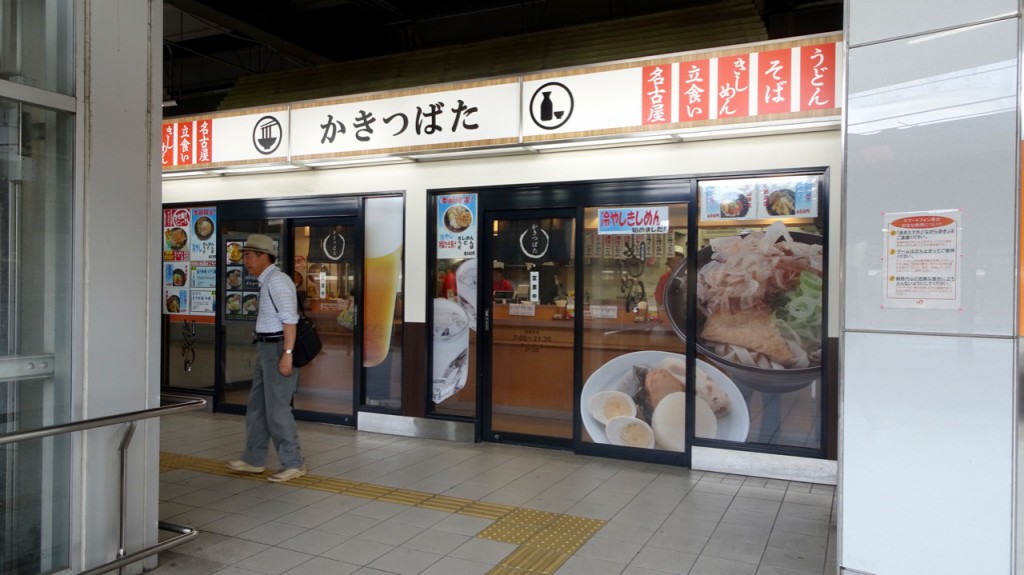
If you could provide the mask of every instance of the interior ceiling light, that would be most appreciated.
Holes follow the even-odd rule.
[[[170,179],[196,177],[215,176],[219,175],[219,174],[203,170],[190,170],[188,171],[170,171],[162,173],[162,179]]]
[[[363,157],[343,159],[320,160],[304,162],[303,165],[312,168],[336,168],[375,165],[382,165],[406,163],[413,163],[412,159],[401,157],[397,157],[385,156],[383,157]]]
[[[616,138],[571,141],[567,142],[545,143],[531,144],[526,147],[540,152],[582,150],[590,149],[620,147],[673,142],[677,139],[670,134],[653,135]]]
[[[450,151],[429,153],[406,154],[405,157],[417,161],[429,161],[458,159],[472,157],[490,157],[531,153],[531,150],[525,147],[517,146],[512,147],[494,148],[481,148]]]
[[[265,173],[290,171],[307,169],[306,166],[293,164],[278,164],[276,165],[250,166],[244,166],[228,168],[221,168],[213,171],[220,174],[226,175],[230,175],[254,173]]]

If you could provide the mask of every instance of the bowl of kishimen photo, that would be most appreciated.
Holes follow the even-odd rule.
[[[802,388],[820,377],[823,351],[823,244],[821,235],[790,231],[779,221],[762,231],[714,239],[697,254],[697,301],[696,334],[698,350],[736,382],[763,392],[787,392]],[[665,312],[674,330],[685,340],[687,333],[687,263],[683,263],[671,276],[664,293]]]

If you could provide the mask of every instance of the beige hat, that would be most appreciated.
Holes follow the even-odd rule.
[[[273,239],[268,236],[260,234],[251,234],[248,238],[245,244],[242,248],[242,252],[249,251],[266,253],[276,258],[278,254]]]
[[[493,269],[498,270],[504,270],[504,263],[498,260],[494,260],[493,263]]]

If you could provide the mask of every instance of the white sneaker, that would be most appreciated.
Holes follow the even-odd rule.
[[[268,477],[268,481],[275,482],[284,482],[307,475],[307,469],[304,467],[284,469],[277,473]]]
[[[251,465],[242,460],[234,460],[226,462],[225,466],[232,471],[243,473],[262,473],[265,469],[264,467]]]

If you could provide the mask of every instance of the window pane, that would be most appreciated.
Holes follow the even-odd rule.
[[[6,80],[65,95],[73,95],[75,89],[73,16],[75,3],[51,1],[6,0],[0,3],[0,79]]]
[[[74,117],[69,114],[44,110],[0,98],[0,235],[0,368],[0,432],[11,433],[70,421],[71,381],[72,282],[72,146],[74,139]],[[47,572],[68,566],[70,443],[66,437],[23,442],[0,449],[0,573],[30,573]]]

